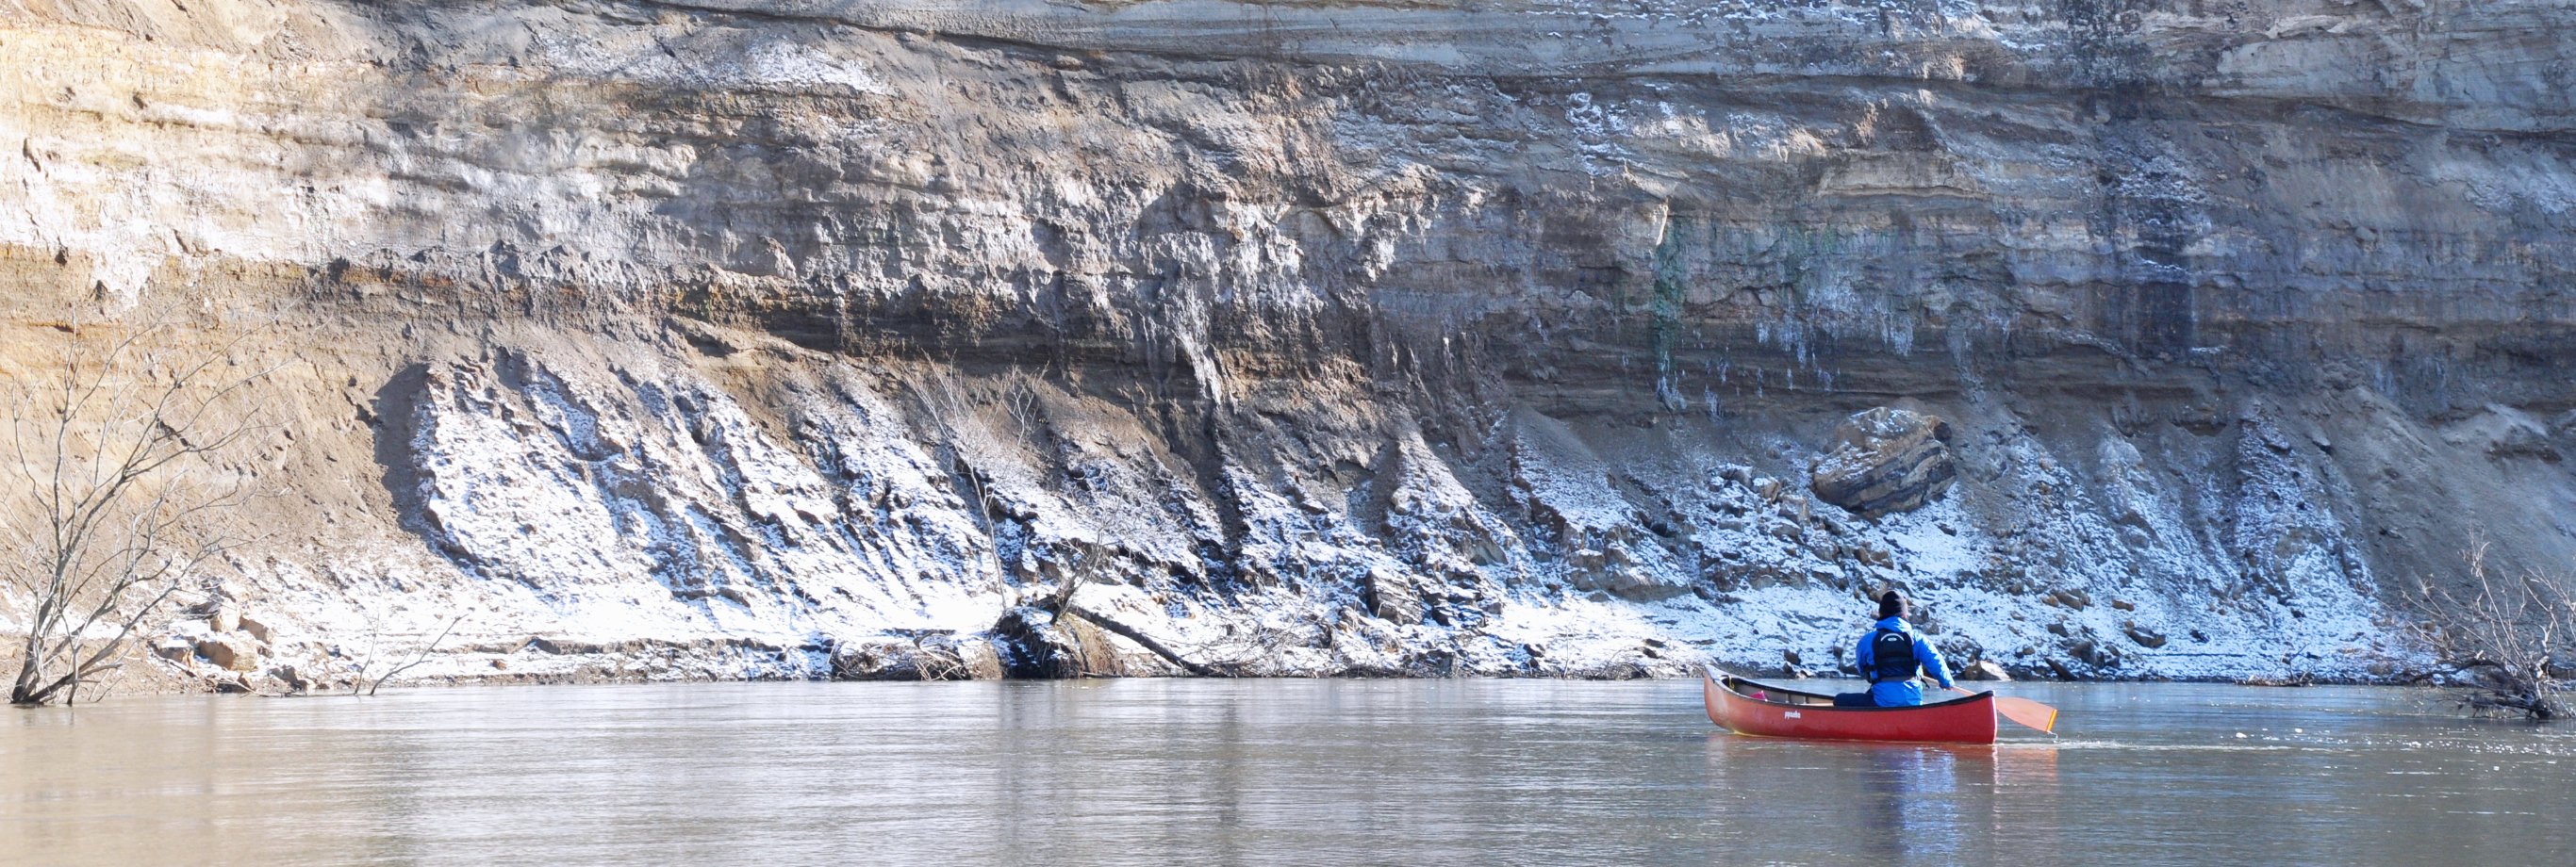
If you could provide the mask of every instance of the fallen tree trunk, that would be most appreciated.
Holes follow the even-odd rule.
[[[1227,676],[1227,672],[1188,660],[1158,641],[1132,628],[1084,608],[1067,604],[1064,613],[1081,618],[1107,631],[1128,639],[1147,650],[1195,675],[1209,677]]]
[[[2475,692],[2462,697],[2462,705],[2481,710],[2518,712],[2535,720],[2548,721],[2566,716],[2566,711],[2559,703],[2545,695],[2537,694],[2516,694],[2497,692]]]

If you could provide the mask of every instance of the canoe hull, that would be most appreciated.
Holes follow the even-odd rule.
[[[1703,672],[1703,693],[1708,716],[1715,725],[1741,734],[1791,738],[1891,742],[1991,744],[1996,740],[1997,724],[1992,693],[1907,708],[1831,708],[1831,697],[1759,684],[1729,675],[1723,681]]]

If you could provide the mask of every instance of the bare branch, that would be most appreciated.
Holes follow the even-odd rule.
[[[2576,604],[2572,604],[2566,575],[2525,574],[2518,580],[2499,580],[2487,566],[2487,540],[2474,537],[2463,555],[2468,575],[2461,584],[2475,587],[2475,595],[2464,597],[2428,579],[2420,580],[2413,632],[2473,688],[2461,698],[2462,705],[2482,712],[2508,712],[2548,720],[2566,715],[2566,709],[2556,696],[2566,688],[2559,678],[2562,640],[2576,624]]]
[[[195,329],[173,310],[151,311],[93,324],[75,310],[66,316],[53,370],[9,380],[7,431],[11,485],[0,489],[0,543],[17,555],[0,564],[0,573],[29,598],[28,627],[10,701],[20,704],[67,702],[100,674],[118,669],[135,633],[185,584],[222,563],[236,536],[223,520],[250,495],[254,482],[225,468],[245,457],[235,453],[279,428],[265,420],[255,399],[275,368],[234,373],[240,351],[260,329]]]
[[[405,671],[424,662],[429,655],[463,618],[459,616],[448,623],[437,636],[418,650],[411,659],[376,678],[366,691],[367,695],[372,696],[382,684]]]

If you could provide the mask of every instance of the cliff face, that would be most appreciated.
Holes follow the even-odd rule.
[[[266,614],[265,659],[319,673],[457,622],[432,674],[497,677],[1197,673],[1679,673],[1696,660],[1828,668],[1884,585],[1925,600],[1944,648],[2018,669],[2084,676],[2401,675],[2420,661],[2386,630],[2419,579],[2452,580],[2474,536],[2503,570],[2569,568],[2576,481],[2560,457],[2576,444],[2576,231],[2576,10],[2558,5],[2391,0],[1950,2],[879,2],[511,3],[0,0],[0,131],[20,146],[0,167],[0,288],[22,336],[62,297],[293,310],[262,351],[280,362],[293,442],[253,469],[287,495],[263,502],[271,542],[189,603]],[[1915,484],[1947,475],[1923,507],[1866,516],[1815,498],[1809,483],[1849,416],[1881,406],[1944,422],[1904,439]]]

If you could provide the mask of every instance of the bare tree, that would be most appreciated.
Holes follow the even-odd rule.
[[[7,548],[0,570],[27,605],[21,658],[9,695],[12,704],[69,703],[91,678],[120,666],[135,630],[185,584],[224,564],[225,555],[242,537],[223,518],[254,493],[249,478],[223,465],[218,458],[271,432],[254,400],[269,371],[245,367],[238,355],[249,332],[197,327],[174,312],[91,322],[72,314],[53,327],[58,343],[29,370],[10,370],[2,382],[7,415],[0,493],[0,544]]]
[[[382,685],[404,672],[425,662],[438,646],[464,618],[461,614],[447,623],[438,634],[416,650],[411,656],[380,674],[370,677],[368,671],[373,665],[373,651],[377,644],[373,617],[370,618],[370,651],[352,664],[351,695],[373,696]]]
[[[2566,576],[2527,574],[2516,580],[2491,575],[2486,562],[2488,543],[2474,538],[2464,556],[2475,593],[2466,595],[2420,581],[2416,631],[2441,660],[2457,669],[2472,689],[2461,698],[2463,705],[2480,711],[2517,714],[2544,721],[2568,714],[2558,697],[2565,687],[2556,679],[2556,654],[2576,630],[2576,597],[2571,597]]]

